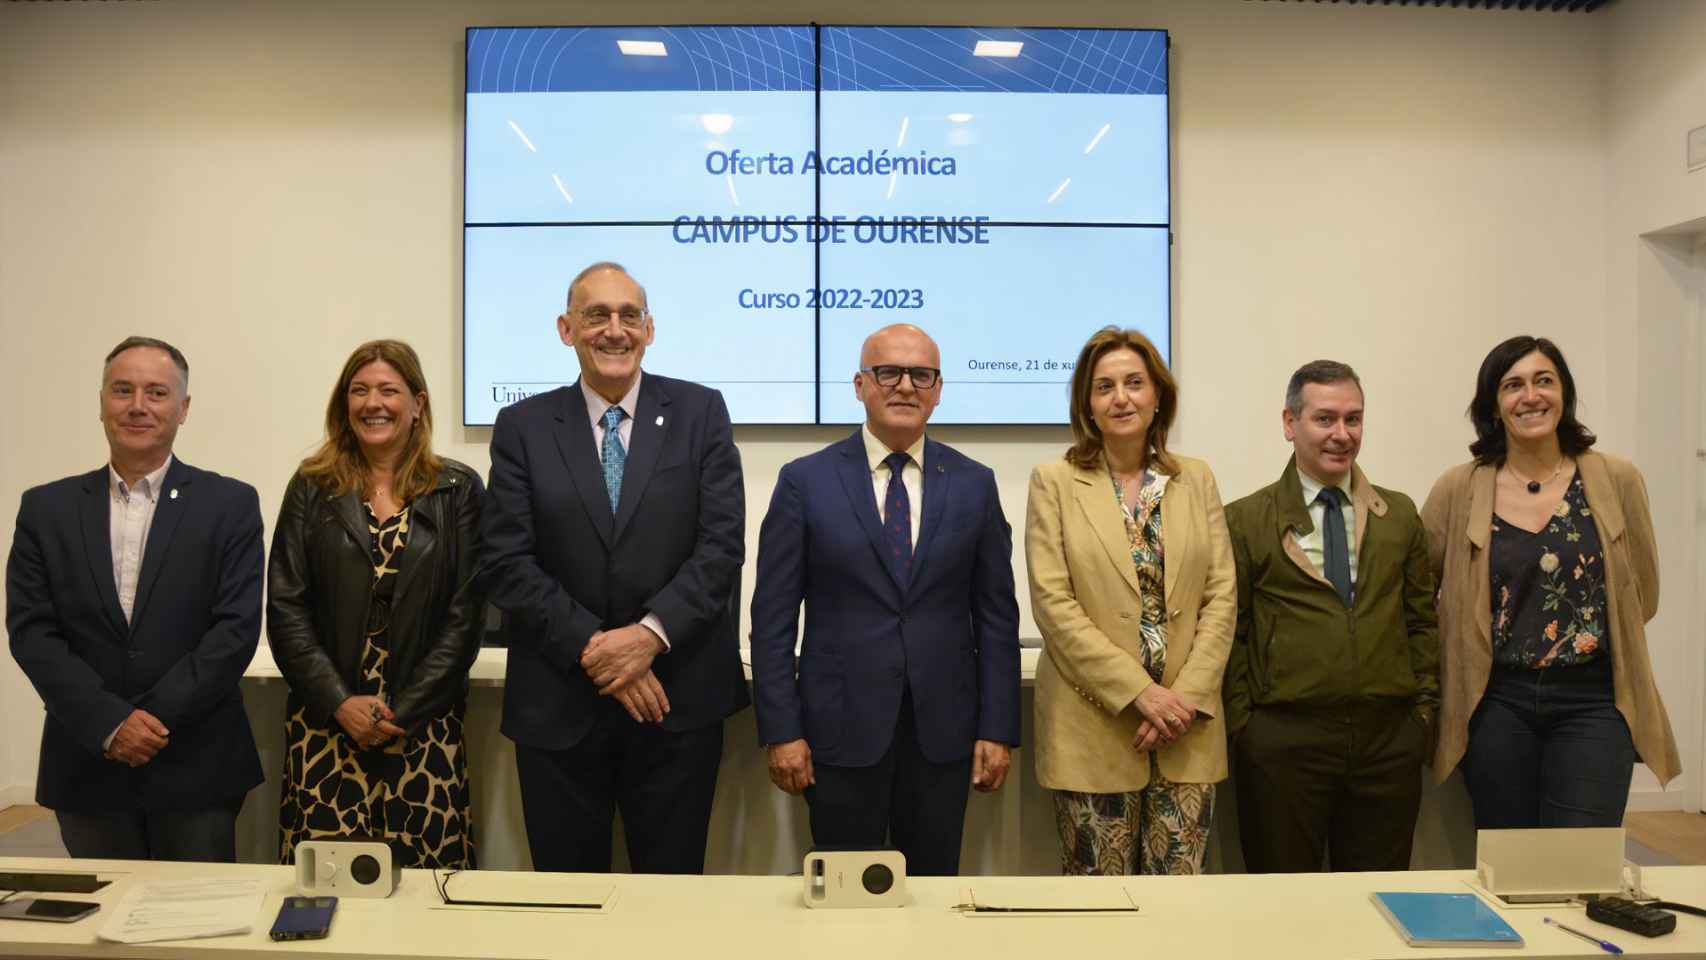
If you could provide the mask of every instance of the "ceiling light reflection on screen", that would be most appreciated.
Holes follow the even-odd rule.
[[[962,124],[970,122],[973,118],[973,114],[964,112],[956,112],[945,115],[950,122],[958,124]]]
[[[731,130],[734,123],[733,115],[725,113],[707,113],[700,115],[700,122],[705,130],[715,136],[721,136]]]
[[[1071,181],[1071,177],[1066,177],[1062,182],[1048,198],[1047,203],[1052,204],[1064,193]]]
[[[909,126],[909,116],[903,116],[897,139],[896,150],[901,149],[904,145]]]
[[[1084,154],[1087,155],[1097,146],[1108,132],[1111,127],[1111,123],[1104,123],[1089,143],[1084,149]]]
[[[515,121],[512,119],[507,122],[509,126],[521,140],[530,151],[537,153],[537,149]]]
[[[566,202],[572,205],[573,199],[560,178],[557,174],[553,173],[551,178]]]
[[[1023,46],[1023,42],[1013,41],[978,40],[973,51],[975,56],[984,57],[1017,58]]]
[[[618,40],[617,44],[621,53],[628,56],[639,56],[662,57],[667,56],[667,50],[663,42],[659,41],[629,40]]]
[[[740,200],[732,177],[732,173],[725,173],[725,179],[727,184],[727,188],[733,205],[740,206]]]

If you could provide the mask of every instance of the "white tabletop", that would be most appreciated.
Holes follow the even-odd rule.
[[[1187,960],[1222,958],[1605,957],[1590,945],[1542,924],[1547,914],[1612,941],[1634,956],[1706,957],[1706,919],[1680,915],[1676,933],[1650,940],[1587,921],[1582,908],[1504,909],[1502,913],[1527,941],[1524,950],[1408,949],[1368,900],[1378,890],[1466,892],[1467,871],[1258,877],[1233,875],[1181,878],[911,878],[911,906],[886,910],[814,910],[803,907],[799,877],[678,877],[618,875],[607,879],[617,887],[615,905],[604,914],[442,908],[428,871],[405,871],[399,891],[386,900],[341,899],[328,939],[274,944],[266,937],[282,896],[294,894],[292,870],[285,867],[0,858],[0,870],[86,870],[115,881],[94,895],[49,895],[114,904],[137,878],[256,878],[270,890],[252,931],[245,936],[129,946],[95,941],[106,911],[72,925],[0,920],[0,955],[42,957],[239,958],[277,951],[321,958],[553,957],[685,958],[943,958],[949,960],[1148,957]],[[1092,885],[1124,886],[1141,909],[1137,915],[965,916],[951,909],[971,888],[983,902],[1034,895],[1054,898]],[[1644,872],[1649,892],[1680,902],[1706,904],[1706,867],[1667,867]]]

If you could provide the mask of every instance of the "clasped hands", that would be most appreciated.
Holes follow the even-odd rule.
[[[661,722],[670,709],[664,690],[651,669],[654,658],[665,649],[662,640],[649,628],[639,623],[617,629],[595,632],[589,639],[580,657],[580,665],[600,694],[614,697],[637,722]]]
[[[1177,693],[1157,683],[1152,683],[1138,695],[1133,704],[1142,716],[1132,745],[1138,752],[1147,752],[1172,743],[1189,732],[1197,716],[1196,708]]]
[[[386,702],[379,697],[370,695],[355,695],[347,698],[340,704],[335,713],[335,719],[350,738],[365,749],[380,747],[392,738],[406,736],[406,731],[395,723],[395,714]]]
[[[169,729],[149,711],[135,707],[114,733],[104,755],[109,759],[124,763],[133,768],[142,766],[150,761],[169,744]]]

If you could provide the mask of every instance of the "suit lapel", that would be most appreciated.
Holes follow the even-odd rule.
[[[432,490],[415,499],[409,510],[405,543],[405,561],[399,566],[395,566],[397,579],[394,588],[394,596],[400,598],[408,596],[406,592],[421,575],[422,571],[431,568],[429,564],[405,562],[408,555],[417,556],[429,549],[436,539],[437,531],[431,509],[420,509],[432,496]],[[445,482],[442,474],[434,489]]]
[[[1176,596],[1177,585],[1187,555],[1186,544],[1202,544],[1208,539],[1199,533],[1194,519],[1202,514],[1193,504],[1184,504],[1183,500],[1195,495],[1188,484],[1179,473],[1168,478],[1162,503],[1163,514],[1162,535],[1163,557],[1174,557],[1174,562],[1163,562],[1164,583],[1163,590],[1163,603],[1167,606],[1167,599]],[[1173,546],[1174,537],[1180,537],[1177,550]],[[1193,525],[1190,531],[1182,529],[1187,522]]]
[[[885,558],[885,542],[881,529],[871,473],[865,454],[862,433],[857,431],[840,445],[838,473],[850,503],[852,514],[863,529],[873,550],[876,562],[897,589],[903,589]]]
[[[568,473],[578,492],[581,505],[608,552],[613,540],[613,517],[599,459],[595,455],[595,443],[581,386],[578,381],[564,390],[562,406],[557,416],[556,440]]]
[[[1129,539],[1126,532],[1125,522],[1113,493],[1111,481],[1103,470],[1097,469],[1076,468],[1074,472],[1074,498],[1097,538],[1134,595],[1141,595]]]
[[[102,609],[113,628],[121,637],[129,631],[118,599],[112,565],[112,552],[110,526],[110,478],[105,467],[85,477],[79,511],[86,555],[89,563],[91,577],[99,596]]]
[[[194,471],[175,457],[156,493],[156,505],[145,547],[130,622],[130,629],[132,633],[141,619],[161,570],[166,564],[173,539],[183,514],[194,495],[191,489]]]
[[[635,408],[636,412],[630,436],[630,447],[624,465],[618,512],[614,520],[613,540],[620,540],[623,532],[636,513],[648,483],[655,469],[668,432],[674,425],[670,412],[671,399],[656,377],[643,376]]]
[[[941,525],[946,504],[950,499],[949,488],[956,472],[947,468],[947,458],[942,454],[942,445],[926,437],[924,446],[921,483],[923,502],[920,521],[920,530],[916,532],[913,559],[908,587],[908,593],[921,581],[923,568],[929,556],[929,550]],[[874,497],[874,488],[868,485]]]
[[[1488,465],[1475,467],[1470,476],[1471,496],[1466,534],[1471,546],[1471,569],[1488,570],[1485,566],[1477,567],[1474,559],[1479,551],[1484,556],[1489,543],[1493,511],[1494,494],[1497,469]],[[1492,648],[1490,632],[1491,626],[1491,600],[1490,577],[1484,574],[1476,578],[1476,620],[1478,640],[1481,648],[1490,655]]]

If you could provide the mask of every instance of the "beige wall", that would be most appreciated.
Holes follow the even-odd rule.
[[[1706,447],[1702,415],[1702,324],[1706,322],[1706,258],[1695,252],[1701,236],[1706,236],[1706,170],[1688,173],[1685,162],[1685,132],[1706,122],[1706,5],[1690,0],[1642,0],[1616,4],[1609,10],[1605,189],[1606,205],[1606,378],[1620,387],[1608,398],[1615,420],[1629,426],[1612,447],[1633,457],[1645,472],[1659,533],[1665,601],[1649,630],[1659,684],[1681,744],[1684,769],[1680,790],[1698,810],[1706,745],[1702,745],[1703,597],[1699,563],[1702,470],[1693,450]],[[1636,791],[1652,783],[1639,768]]]
[[[455,424],[460,365],[461,45],[465,25],[628,21],[703,22],[705,6],[674,2],[624,8],[581,2],[302,3],[163,0],[159,2],[0,5],[0,318],[13,416],[0,418],[0,504],[9,508],[27,486],[102,462],[95,401],[99,355],[121,336],[140,331],[177,341],[192,360],[194,408],[178,445],[184,459],[254,482],[270,518],[293,464],[314,440],[329,381],[351,345],[374,335],[405,336],[421,350],[445,416],[434,435],[443,450],[484,470],[486,431]],[[1606,238],[1648,229],[1608,215],[1620,153],[1608,148],[1608,102],[1645,109],[1644,50],[1661,46],[1698,76],[1706,57],[1673,31],[1620,14],[1548,15],[1208,0],[949,4],[877,0],[853,9],[803,2],[725,5],[717,14],[731,21],[1053,23],[1170,28],[1174,35],[1176,350],[1184,394],[1175,447],[1211,462],[1229,499],[1270,480],[1287,454],[1276,421],[1285,376],[1300,362],[1327,354],[1356,364],[1370,389],[1364,464],[1377,481],[1421,497],[1444,466],[1464,458],[1469,432],[1461,413],[1485,348],[1513,332],[1548,332],[1572,355],[1589,421],[1613,448],[1646,457],[1628,387],[1641,362],[1608,312],[1608,270],[1623,271]],[[1065,430],[960,428],[939,434],[997,469],[1009,519],[1022,526],[1028,468],[1059,453]],[[747,475],[750,547],[780,464],[840,435],[839,429],[738,429]],[[33,780],[39,705],[9,660],[0,666],[0,788]],[[1030,309],[1078,308],[1118,321],[1118,304],[1080,303],[1039,275]],[[1681,100],[1650,124],[1618,135],[1667,140]],[[1702,672],[1698,652],[1660,637],[1680,675]],[[1644,195],[1649,218],[1663,219],[1681,190]],[[1685,758],[1699,756],[1698,721],[1685,734]],[[1693,17],[1686,2],[1668,7],[1670,21]],[[1693,701],[1672,705],[1681,719],[1699,712]],[[1698,682],[1675,693],[1698,701]]]

